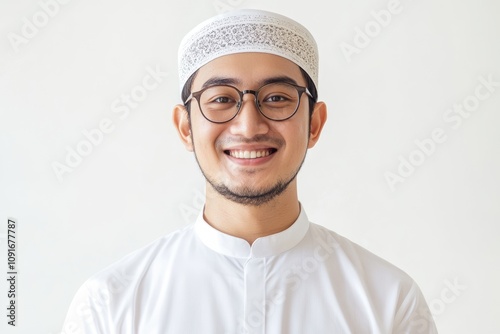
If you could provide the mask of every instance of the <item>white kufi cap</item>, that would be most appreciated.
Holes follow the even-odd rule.
[[[212,60],[225,55],[247,52],[259,52],[273,54],[286,58],[301,67],[311,78],[317,89],[318,85],[318,50],[315,40],[307,29],[292,19],[278,14],[260,10],[244,9],[228,12],[218,15],[198,25],[184,37],[180,45],[178,54],[180,86],[181,92],[188,78],[201,67]]]

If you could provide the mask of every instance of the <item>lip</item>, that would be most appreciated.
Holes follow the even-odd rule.
[[[271,149],[276,150],[278,149],[274,146],[270,145],[265,145],[259,144],[261,145],[237,145],[223,148],[223,151],[239,150],[244,151],[251,151],[266,150]]]
[[[274,147],[266,146],[258,145],[260,146],[255,146],[240,146],[229,148],[223,150],[225,156],[232,162],[238,165],[243,166],[257,166],[262,165],[266,163],[272,159],[278,150]],[[240,158],[230,155],[228,151],[259,151],[270,151],[269,155],[261,157],[249,158]]]
[[[270,155],[265,157],[264,157],[249,159],[244,159],[238,158],[225,154],[224,154],[226,158],[230,160],[232,162],[240,166],[260,166],[268,162],[272,159],[274,158],[274,153]]]

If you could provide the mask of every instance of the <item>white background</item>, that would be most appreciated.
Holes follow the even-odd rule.
[[[18,220],[18,328],[6,328],[5,306],[1,306],[1,333],[60,333],[65,314],[73,295],[86,278],[130,252],[175,229],[190,223],[202,204],[204,184],[192,155],[184,150],[171,124],[171,107],[179,101],[176,57],[178,44],[185,33],[201,21],[228,7],[260,8],[279,12],[303,23],[316,37],[320,52],[320,98],[329,105],[329,118],[319,144],[310,151],[299,177],[300,197],[311,220],[342,234],[405,270],[417,281],[431,306],[440,333],[500,333],[500,265],[499,261],[500,185],[500,89],[498,85],[460,124],[442,119],[455,104],[472,103],[481,77],[500,83],[500,3],[493,0],[401,1],[389,23],[378,31],[372,11],[386,10],[390,1],[255,1],[251,0],[183,1],[68,1],[48,16],[38,1],[0,1],[0,248],[0,268],[6,272],[5,237],[7,216]],[[54,163],[66,164],[68,149],[86,149],[82,131],[96,129],[104,118],[114,125],[71,172],[64,172],[60,181],[53,169]],[[124,106],[120,96],[139,91],[148,68],[163,71],[158,87],[150,91],[127,116],[113,112],[112,104]],[[419,163],[408,177],[391,188],[385,177],[386,172],[397,173],[401,158]],[[370,28],[369,44],[348,58],[340,48],[343,42],[356,47],[356,29]],[[429,139],[436,128],[441,128],[446,139],[429,154],[419,153],[415,141]],[[25,19],[40,26],[27,38],[22,37]],[[1,279],[0,305],[7,304],[5,279]],[[459,289],[450,290],[448,284],[459,284]]]

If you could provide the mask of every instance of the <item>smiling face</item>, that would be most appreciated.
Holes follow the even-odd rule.
[[[196,100],[191,101],[190,119],[182,107],[178,105],[174,113],[174,121],[187,148],[194,152],[199,165],[210,187],[226,198],[241,204],[252,205],[259,205],[267,202],[279,195],[291,185],[296,189],[296,176],[305,157],[307,149],[315,144],[324,121],[325,115],[321,120],[317,120],[321,115],[313,114],[311,121],[311,134],[309,127],[309,105],[307,95],[302,93],[297,113],[292,117],[284,121],[272,121],[262,115],[255,104],[253,94],[244,94],[243,104],[237,116],[227,123],[217,124],[208,121],[202,114]],[[192,84],[191,91],[196,92],[207,86],[218,84],[230,84],[241,90],[257,90],[266,83],[279,80],[306,86],[306,82],[298,66],[285,58],[265,53],[241,53],[217,58],[200,68]]]

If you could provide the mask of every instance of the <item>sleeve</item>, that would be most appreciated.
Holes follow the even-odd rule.
[[[415,282],[414,281],[408,293],[402,302],[395,316],[394,327],[393,334],[438,334],[434,320],[423,295]]]
[[[91,282],[85,282],[77,292],[70,305],[62,330],[62,334],[86,334],[113,333],[109,315],[109,294],[107,289],[96,289]]]

